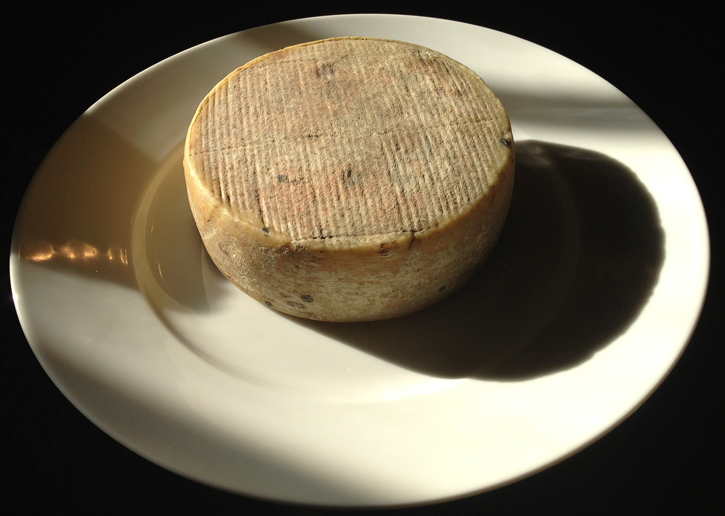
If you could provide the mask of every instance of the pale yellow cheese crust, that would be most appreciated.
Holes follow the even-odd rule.
[[[274,309],[297,316],[328,321],[359,321],[397,317],[436,302],[462,284],[489,254],[502,229],[511,196],[514,173],[514,145],[508,118],[498,99],[476,74],[452,59],[425,48],[402,42],[364,38],[337,38],[290,47],[258,58],[231,73],[202,101],[189,129],[183,158],[190,206],[208,253],[225,276],[251,296]]]

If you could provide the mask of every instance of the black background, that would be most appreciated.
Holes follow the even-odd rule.
[[[708,215],[712,244],[711,284],[701,320],[680,363],[650,399],[618,428],[582,452],[539,474],[491,492],[441,504],[395,510],[400,514],[674,514],[711,514],[725,510],[723,487],[725,475],[722,371],[725,355],[721,341],[722,280],[717,261],[721,254],[722,210],[718,202],[721,193],[723,96],[720,76],[725,57],[720,30],[725,14],[721,3],[566,2],[476,2],[462,8],[445,1],[430,7],[418,2],[371,2],[266,4],[256,8],[246,3],[205,1],[191,4],[148,1],[139,6],[131,2],[89,6],[20,2],[16,13],[4,15],[2,38],[2,111],[0,115],[2,180],[2,250],[8,257],[14,219],[25,188],[40,160],[71,123],[99,98],[125,80],[162,59],[213,38],[267,23],[318,15],[369,12],[413,14],[468,22],[513,34],[560,53],[589,68],[622,90],[657,123],[682,155],[698,186]],[[0,511],[4,514],[50,514],[66,508],[73,514],[129,513],[173,513],[238,514],[258,508],[269,514],[329,514],[337,511],[277,504],[229,494],[183,479],[137,456],[97,429],[60,394],[32,355],[14,312],[7,268],[3,274],[3,342],[0,346]]]

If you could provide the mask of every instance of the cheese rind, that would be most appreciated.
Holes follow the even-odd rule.
[[[365,38],[335,38],[291,47],[257,58],[231,73],[204,98],[189,127],[184,154],[184,166],[191,209],[209,255],[226,277],[254,298],[279,311],[306,318],[330,321],[359,321],[398,317],[436,302],[462,284],[491,251],[503,226],[513,186],[514,166],[513,137],[506,112],[494,94],[476,74],[458,62],[423,47],[403,42]]]

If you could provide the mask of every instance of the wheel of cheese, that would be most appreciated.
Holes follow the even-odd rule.
[[[229,74],[202,101],[189,128],[184,151],[184,169],[191,210],[208,253],[223,274],[246,293],[271,308],[294,316],[327,321],[367,321],[401,316],[434,303],[459,287],[483,262],[499,237],[510,201],[514,175],[514,147],[509,118],[497,97],[474,72],[451,58],[421,46],[397,41],[366,38],[333,38],[289,47],[257,58]]]

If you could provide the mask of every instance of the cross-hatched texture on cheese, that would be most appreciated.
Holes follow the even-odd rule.
[[[513,140],[507,114],[498,99],[473,71],[444,55],[419,46],[396,41],[364,38],[334,38],[287,48],[250,61],[220,82],[199,106],[188,133],[184,161],[191,207],[207,250],[222,272],[247,293],[279,311],[315,319],[340,321],[377,319],[398,316],[434,302],[458,286],[488,254],[502,228],[513,183]]]

